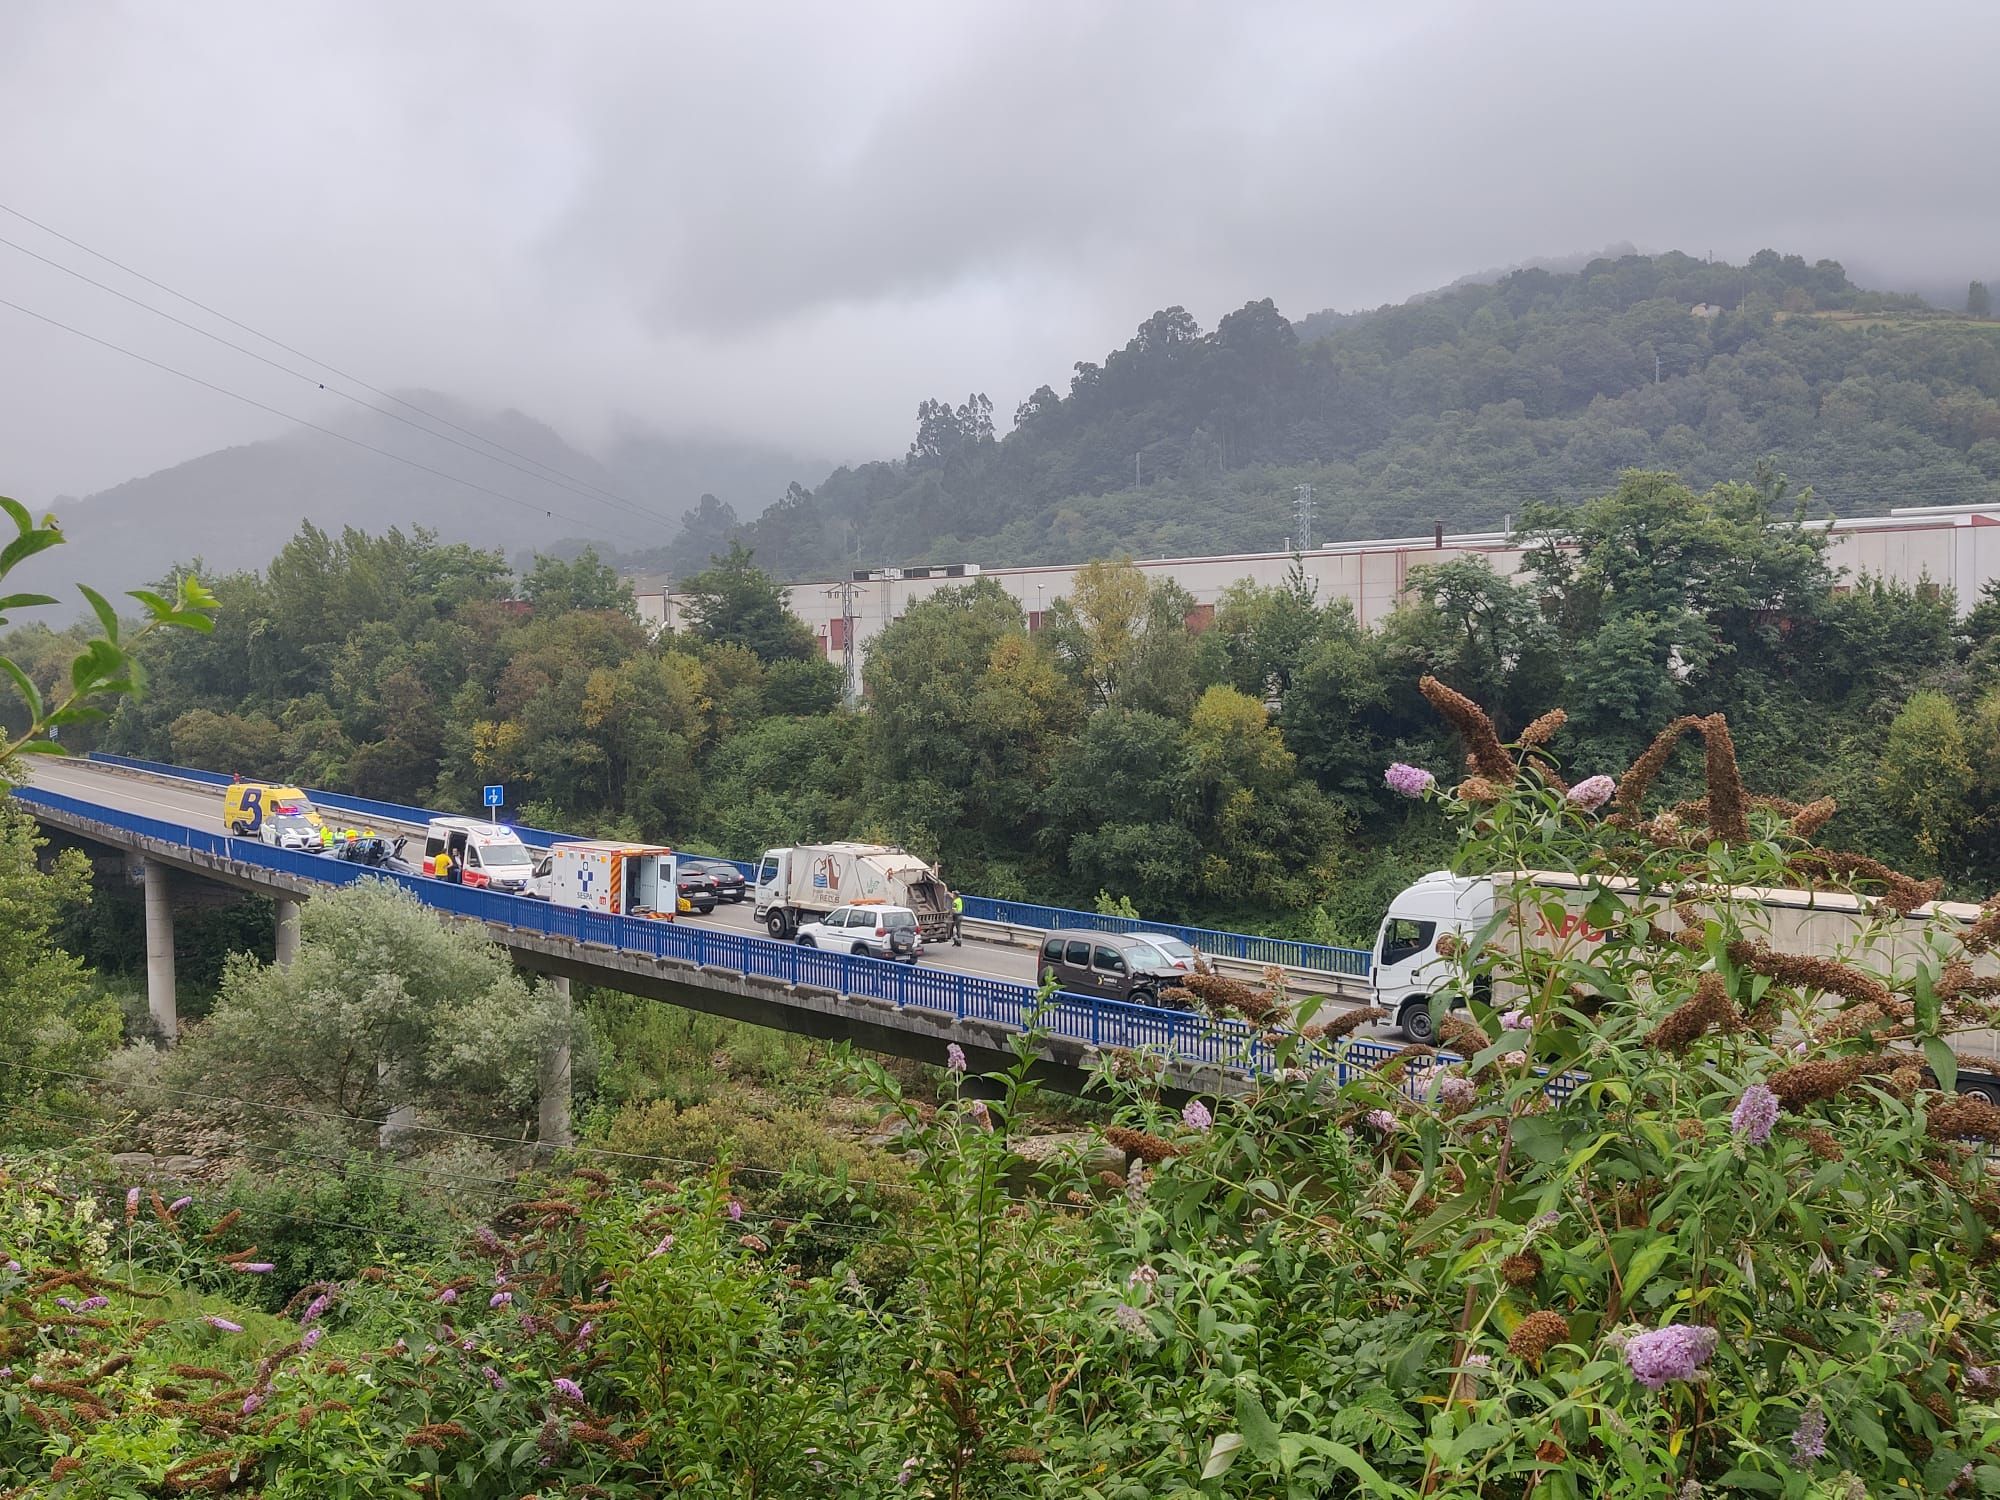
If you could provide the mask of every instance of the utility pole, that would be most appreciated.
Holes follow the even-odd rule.
[[[826,591],[827,597],[837,597],[840,601],[843,626],[843,699],[850,706],[858,700],[856,644],[855,640],[856,618],[855,599],[858,591],[852,579],[845,579]]]
[[[1134,460],[1134,470],[1135,474],[1134,485],[1135,489],[1143,486],[1142,485],[1140,466],[1141,457],[1140,453],[1135,451]]]
[[[1655,383],[1658,384],[1661,380],[1661,357],[1656,350],[1655,361]]]
[[[1303,552],[1313,547],[1312,533],[1315,516],[1314,495],[1314,485],[1302,483],[1295,487],[1294,515],[1295,523],[1296,550]]]

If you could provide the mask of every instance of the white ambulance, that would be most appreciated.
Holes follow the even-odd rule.
[[[437,876],[439,854],[449,854],[448,879],[453,883],[516,894],[526,894],[535,863],[530,852],[511,827],[460,817],[433,818],[427,829],[423,867],[424,874]]]
[[[669,847],[606,841],[577,841],[553,844],[534,866],[529,893],[553,904],[614,915],[644,916],[673,921],[678,904],[675,851]]]

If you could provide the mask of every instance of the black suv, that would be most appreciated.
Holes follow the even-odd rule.
[[[700,915],[708,915],[715,910],[717,903],[717,894],[712,881],[705,873],[690,868],[684,863],[677,868],[677,892],[680,900],[686,902],[693,912]]]
[[[718,900],[739,903],[746,899],[748,892],[745,876],[734,865],[720,860],[684,857],[679,862],[679,868],[684,871],[692,871],[709,877]]]
[[[1038,977],[1053,973],[1060,988],[1074,994],[1093,995],[1143,1005],[1159,1004],[1161,991],[1181,984],[1186,974],[1166,961],[1162,953],[1141,935],[1061,928],[1045,935],[1040,948]]]

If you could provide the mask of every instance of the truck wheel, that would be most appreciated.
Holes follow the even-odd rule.
[[[767,919],[767,929],[773,937],[783,938],[789,935],[792,929],[783,910],[775,908],[769,912]]]
[[[1434,1041],[1435,1031],[1429,996],[1418,996],[1405,1001],[1398,1011],[1396,1024],[1402,1035],[1411,1042],[1428,1045]]]
[[[1984,1073],[1962,1072],[1957,1079],[1957,1091],[1962,1094],[1983,1098],[1990,1103],[2000,1107],[2000,1076]]]

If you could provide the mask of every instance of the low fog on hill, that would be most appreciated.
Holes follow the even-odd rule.
[[[1400,302],[1487,269],[1537,263],[1570,273],[1604,245],[1743,263],[1758,249],[1844,262],[1859,287],[1961,301],[1967,280],[2000,269],[2000,208],[1967,174],[1991,123],[1988,83],[2000,12],[1971,3],[1876,7],[1694,4],[1644,13],[1580,4],[1329,5],[1014,7],[601,7],[570,17],[523,4],[94,6],[27,0],[0,16],[0,87],[34,136],[0,170],[0,393],[9,459],[0,489],[62,512],[113,579],[197,554],[220,566],[256,563],[305,516],[327,525],[420,522],[513,551],[570,537],[674,567],[800,487],[823,491],[830,466],[903,456],[922,400],[990,395],[998,435],[1038,387],[1058,391],[1160,310],[1181,307],[1202,330],[1265,297],[1288,320]],[[870,501],[842,500],[799,569],[842,557],[982,546],[988,561],[1069,547],[1221,544],[1168,527],[1080,525],[991,540],[984,491],[939,487],[914,529]],[[443,442],[360,408],[391,390],[443,392],[423,402],[469,430]],[[1428,520],[1430,490],[1409,503],[1355,481],[1352,525]],[[1145,444],[1108,434],[1101,466],[1122,474]],[[1302,455],[1222,445],[1222,470]],[[410,459],[400,464],[289,421],[331,428]],[[707,493],[706,533],[683,539],[679,521]],[[1061,493],[1104,494],[1111,480],[1091,471]],[[1167,439],[1185,463],[1199,413]],[[1394,393],[1405,416],[1437,395]]]

